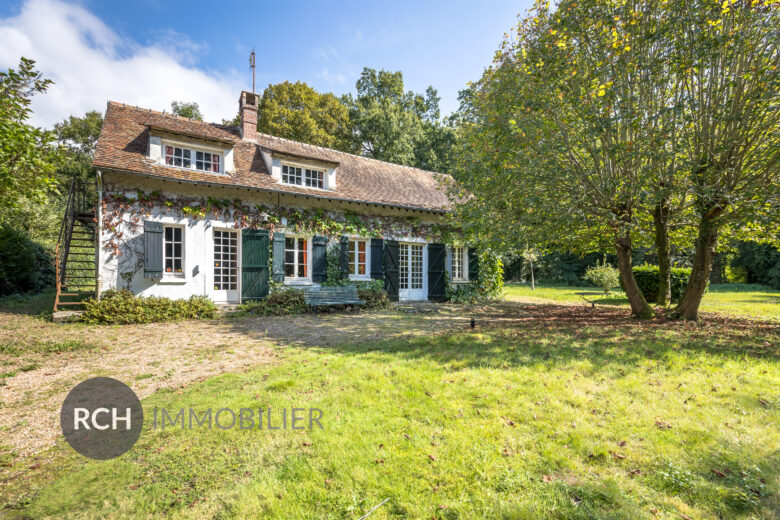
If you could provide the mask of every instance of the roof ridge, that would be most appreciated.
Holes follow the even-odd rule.
[[[205,121],[178,115],[170,112],[154,110],[155,109],[141,107],[134,105],[108,100],[108,105],[115,105],[155,114],[165,117],[169,117],[201,124],[209,126],[214,126],[222,128],[236,128],[235,126],[212,122]]]
[[[379,163],[421,172],[432,175],[450,175],[440,172],[433,171],[393,162],[378,159],[362,155],[355,154],[335,149],[294,140],[289,139],[260,132],[257,134],[263,136],[276,140],[294,144],[300,145],[322,151],[331,152],[338,154]]]

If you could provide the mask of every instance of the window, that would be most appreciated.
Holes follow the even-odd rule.
[[[165,145],[165,161],[166,165],[176,166],[180,167],[189,168],[191,167],[191,152],[189,149],[185,149],[178,147]]]
[[[166,275],[173,276],[184,276],[183,269],[183,228],[179,226],[164,226],[164,271]]]
[[[467,257],[466,248],[462,247],[452,247],[452,279],[456,281],[464,281],[468,279],[467,266]]]
[[[287,165],[282,165],[282,182],[286,184],[297,185],[304,185],[307,187],[311,187],[324,189],[324,171],[308,169]]]
[[[285,238],[285,277],[289,279],[298,280],[303,280],[308,279],[308,242],[307,238],[301,237],[291,237],[289,236]]]
[[[220,155],[214,153],[197,151],[196,155],[195,170],[220,173]]]
[[[365,278],[369,277],[368,264],[368,240],[349,240],[349,273],[351,277],[361,278]]]
[[[199,151],[172,145],[165,145],[163,157],[166,165],[213,173],[221,173],[221,154],[212,152]],[[195,157],[194,161],[191,159]]]

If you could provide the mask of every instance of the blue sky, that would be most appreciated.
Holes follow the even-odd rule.
[[[517,15],[529,7],[530,1],[492,0],[480,3],[471,1],[335,2],[226,2],[104,1],[27,0],[3,2],[0,9],[0,68],[15,66],[21,54],[38,60],[41,70],[56,83],[51,92],[34,103],[36,124],[48,125],[72,113],[78,115],[89,109],[103,110],[108,98],[160,110],[169,108],[170,99],[199,102],[208,120],[232,117],[240,88],[252,88],[247,56],[253,46],[256,52],[258,92],[270,83],[301,80],[320,91],[351,92],[363,66],[403,71],[406,88],[420,92],[431,84],[438,90],[444,115],[457,108],[457,92],[479,76],[489,64],[504,35],[516,23]]]

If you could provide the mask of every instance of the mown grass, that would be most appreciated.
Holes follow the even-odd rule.
[[[281,362],[244,373],[224,375],[176,391],[160,392],[143,401],[148,425],[136,446],[124,456],[109,462],[86,462],[63,445],[29,462],[5,482],[2,494],[14,503],[7,513],[36,517],[123,518],[167,515],[176,518],[358,518],[386,498],[391,499],[370,516],[370,520],[393,518],[675,518],[771,518],[777,513],[780,459],[780,378],[777,327],[745,322],[671,323],[636,323],[617,310],[556,312],[547,308],[521,325],[329,348],[280,348]],[[294,431],[150,429],[154,407],[212,409],[316,407],[324,411],[323,430]]]
[[[780,319],[780,291],[759,285],[734,284],[710,285],[702,301],[701,308],[702,312],[715,312],[728,315],[749,317],[774,320]],[[591,287],[554,286],[537,285],[534,291],[528,284],[507,284],[504,289],[508,299],[513,301],[536,302],[584,302],[577,292],[599,292],[597,288]],[[612,295],[598,303],[609,305],[628,306],[627,300],[623,292],[618,289],[614,291]],[[594,299],[593,295],[587,298]]]

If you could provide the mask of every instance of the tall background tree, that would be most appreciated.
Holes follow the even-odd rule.
[[[353,153],[358,150],[351,135],[351,127],[348,108],[341,103],[337,97],[331,93],[321,94],[305,83],[299,82],[292,83],[287,81],[282,83],[270,85],[264,90],[259,107],[258,128],[260,132],[311,144]]]
[[[198,103],[194,102],[172,101],[171,104],[171,112],[176,115],[202,121],[203,117],[200,111]]]
[[[434,87],[428,87],[424,95],[404,90],[403,74],[399,71],[394,72],[364,68],[356,84],[356,96],[348,95],[342,99],[349,108],[353,139],[362,154],[373,158],[421,168],[433,171],[449,171],[452,159],[452,149],[455,137],[454,130],[441,120],[438,95]]]

